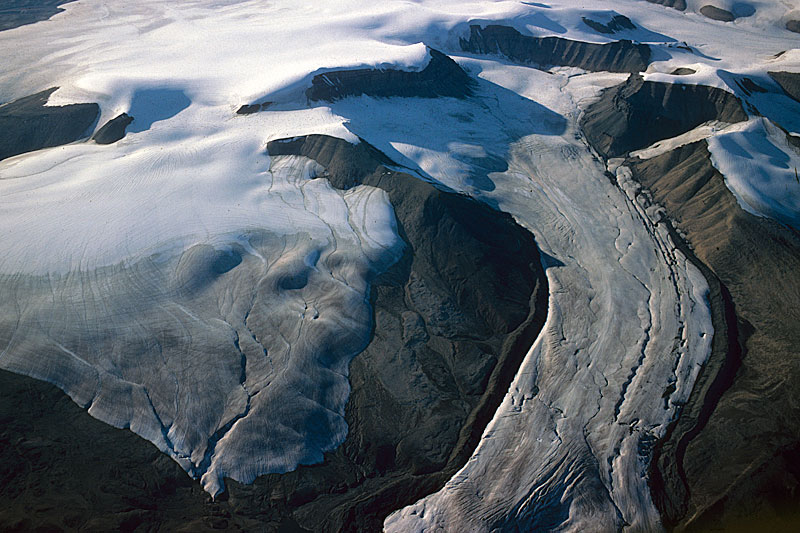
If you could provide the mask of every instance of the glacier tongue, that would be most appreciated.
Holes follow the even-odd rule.
[[[534,233],[542,250],[551,291],[548,320],[470,461],[438,492],[386,518],[386,531],[426,531],[440,527],[452,531],[491,531],[497,529],[584,531],[660,528],[659,516],[650,498],[647,476],[651,445],[661,437],[690,392],[698,372],[709,353],[713,330],[706,296],[708,288],[702,276],[671,243],[658,211],[628,178],[624,167],[617,170],[617,186],[604,175],[605,169],[580,139],[575,122],[579,112],[566,91],[540,73],[531,72],[538,98],[569,119],[565,131],[524,136],[513,143],[507,155],[508,170],[490,174],[492,185],[478,193],[456,163],[442,163],[443,154],[433,156],[412,133],[388,143],[418,162],[422,170],[456,190],[469,190],[512,214]],[[496,119],[496,129],[484,129],[485,143],[455,121],[442,125],[455,141],[470,138],[472,143],[492,148],[491,136],[502,140],[504,129],[526,117],[489,94],[484,102]],[[483,65],[482,77],[503,80],[489,66]],[[358,134],[373,142],[366,131]]]
[[[294,233],[276,231],[268,216],[236,231],[213,233],[182,250],[140,254],[108,266],[55,273],[8,271],[0,273],[0,367],[55,383],[95,417],[117,427],[126,427],[157,445],[193,476],[202,476],[203,487],[213,495],[223,490],[223,476],[248,483],[261,474],[293,470],[297,465],[321,461],[323,452],[338,446],[346,435],[344,409],[350,388],[347,377],[350,360],[368,343],[372,315],[368,300],[369,280],[399,259],[403,245],[396,231],[393,209],[383,190],[362,186],[343,192],[334,190],[326,179],[314,179],[319,165],[301,157],[274,157],[261,182],[252,182],[248,197],[270,193],[288,217],[301,210]]]

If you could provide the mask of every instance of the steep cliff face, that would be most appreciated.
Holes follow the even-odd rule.
[[[685,0],[645,0],[650,3],[662,5],[667,7],[671,7],[682,11],[686,9],[687,5]]]
[[[632,74],[625,83],[605,90],[599,100],[588,107],[581,120],[581,126],[592,146],[604,157],[617,157],[634,150],[646,147],[657,141],[677,136],[690,130],[709,120],[716,120],[733,123],[748,119],[740,101],[732,94],[720,89],[698,85],[671,84],[645,81],[641,75]]]
[[[362,69],[333,71],[317,75],[312,80],[312,85],[305,93],[311,101],[332,101],[351,96],[366,95],[378,97],[389,97],[393,96],[434,98],[440,96],[463,98],[471,93],[473,82],[465,72],[449,57],[434,49],[428,49],[430,56],[429,64],[421,71],[415,72],[392,69]]]
[[[62,106],[46,106],[49,96],[58,89],[54,87],[33,95],[0,106],[0,160],[16,155],[44,148],[67,144],[88,135],[89,129],[97,119],[101,108],[96,104],[77,104]]]
[[[778,71],[776,72],[769,72],[769,75],[777,82],[787,95],[800,102],[800,73]]]
[[[480,54],[499,54],[519,63],[536,65],[546,68],[552,66],[567,66],[578,67],[591,71],[630,72],[639,72],[645,70],[650,61],[651,52],[649,46],[625,40],[616,41],[602,45],[554,37],[533,37],[523,35],[514,28],[498,25],[489,25],[485,27],[471,25],[469,38],[460,40],[460,46],[464,51]]]
[[[724,182],[723,177],[712,165],[705,142],[701,140],[647,160],[630,159],[626,162],[634,178],[651,192],[655,201],[665,207],[677,228],[684,232],[696,260],[702,262],[712,286],[719,286],[711,303],[715,310],[715,350],[690,400],[654,462],[654,498],[668,525],[689,530],[763,524],[781,528],[796,520],[797,498],[800,476],[795,468],[799,437],[800,365],[795,352],[800,339],[796,302],[800,296],[800,240],[795,232],[769,219],[754,216],[742,210]]]

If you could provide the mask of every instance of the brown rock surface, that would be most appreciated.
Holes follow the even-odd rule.
[[[705,5],[700,8],[700,13],[705,16],[716,21],[729,22],[733,21],[736,17],[729,11],[710,5]]]
[[[800,73],[778,71],[768,73],[780,86],[788,96],[800,102]]]
[[[748,119],[740,101],[733,94],[721,89],[699,85],[687,85],[645,81],[640,74],[633,74],[623,83],[605,90],[597,101],[589,106],[581,118],[581,125],[591,145],[604,157],[618,157],[634,150],[644,148],[660,140],[677,136],[690,130],[709,120],[716,120],[733,123]]]

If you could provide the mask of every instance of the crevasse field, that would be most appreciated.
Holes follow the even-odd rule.
[[[685,12],[640,0],[560,1],[342,1],[307,4],[287,1],[78,1],[46,20],[0,32],[0,104],[56,87],[46,106],[98,103],[100,114],[81,140],[0,160],[0,368],[53,383],[100,421],[133,431],[171,457],[213,497],[225,492],[224,477],[250,484],[259,476],[317,463],[346,439],[349,363],[371,342],[371,283],[409,253],[386,191],[365,184],[342,191],[328,183],[324,166],[302,155],[268,155],[267,142],[318,133],[376,147],[400,170],[444,190],[462,193],[509,215],[536,238],[548,282],[547,319],[468,461],[442,488],[385,518],[385,531],[491,531],[500,518],[520,530],[651,531],[664,527],[648,486],[652,444],[663,438],[689,398],[714,339],[708,282],[672,239],[661,207],[650,201],[621,159],[599,157],[580,128],[581,115],[606,89],[625,82],[630,74],[560,66],[536,68],[496,53],[467,53],[462,45],[472,26],[504,25],[530,37],[557,37],[597,44],[625,39],[651,46],[644,82],[714,87],[741,96],[740,76],[749,76],[774,94],[752,91],[743,122],[712,121],[632,153],[645,161],[696,141],[706,141],[712,163],[744,211],[796,229],[800,220],[799,150],[787,139],[800,128],[800,108],[766,72],[800,70],[800,36],[785,29],[785,22],[800,13],[797,2],[714,3],[742,16],[726,23],[700,14],[701,1],[688,0]],[[353,95],[331,101],[313,101],[306,93],[316,75],[362,68],[420,73],[430,64],[432,48],[451,57],[475,83],[468,98]],[[134,117],[123,138],[112,144],[93,143],[91,136],[121,112]],[[633,25],[603,34],[584,21],[607,22],[622,13]],[[266,104],[259,113],[236,114],[241,105]]]

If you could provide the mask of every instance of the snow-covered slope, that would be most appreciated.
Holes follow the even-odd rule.
[[[49,106],[96,102],[102,110],[94,131],[124,112],[134,118],[123,139],[109,145],[81,142],[19,155],[0,161],[0,367],[54,382],[99,419],[130,429],[156,444],[216,495],[225,476],[244,481],[316,461],[344,440],[348,364],[370,339],[369,283],[403,253],[391,205],[382,191],[364,185],[345,192],[332,189],[316,164],[303,158],[265,155],[267,141],[318,132],[356,142],[363,138],[422,179],[472,196],[510,214],[534,233],[543,251],[551,290],[548,321],[471,460],[442,490],[388,518],[386,529],[488,530],[504,526],[574,530],[660,527],[646,481],[651,448],[688,397],[713,337],[703,278],[670,241],[659,216],[620,166],[612,180],[579,131],[580,110],[628,75],[587,72],[572,66],[546,72],[497,54],[464,53],[471,26],[504,25],[527,37],[555,37],[597,43],[628,39],[651,45],[645,81],[715,86],[741,97],[749,114],[759,113],[797,134],[800,111],[766,73],[800,71],[797,36],[784,28],[798,10],[797,2],[714,3],[741,16],[731,23],[709,19],[692,0],[685,12],[640,0],[598,0],[590,8],[571,0],[542,3],[512,1],[332,2],[316,3],[194,0],[190,2],[78,0],[49,20],[0,33],[0,101],[7,103],[55,86]],[[708,129],[710,151],[730,186],[754,211],[794,225],[798,205],[777,199],[797,157],[775,127],[755,119],[740,131]],[[432,63],[430,47],[453,57],[477,83],[469,99],[351,96],[329,103],[308,100],[307,89],[333,70],[422,72]],[[742,173],[742,151],[764,151]],[[237,108],[259,103],[259,112],[239,117]]]
[[[726,177],[726,184],[736,197],[742,208],[751,213],[772,218],[795,228],[800,228],[800,178],[797,170],[800,165],[800,150],[789,142],[787,134],[766,119],[760,117],[740,127],[728,129],[708,139],[709,148],[714,166]]]

